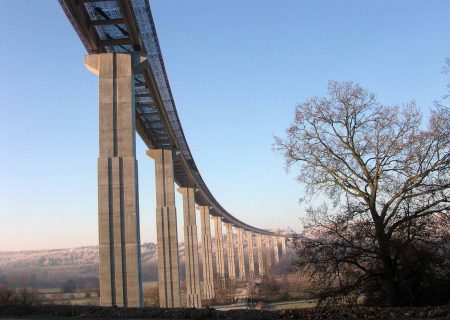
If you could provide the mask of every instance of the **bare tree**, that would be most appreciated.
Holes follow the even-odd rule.
[[[422,116],[414,101],[401,106],[384,106],[377,102],[375,95],[350,82],[329,82],[328,97],[313,97],[297,106],[293,124],[286,131],[286,138],[275,138],[275,148],[283,152],[288,168],[298,164],[299,173],[297,179],[306,186],[308,200],[320,194],[327,196],[331,201],[318,207],[309,207],[304,233],[296,237],[295,245],[299,258],[295,265],[308,273],[321,288],[322,297],[334,296],[338,293],[347,297],[363,288],[375,287],[376,296],[388,305],[404,304],[400,298],[406,291],[411,294],[411,273],[404,269],[414,265],[414,257],[423,257],[425,253],[448,265],[449,246],[450,172],[450,109],[438,105],[431,113],[427,129],[422,124]]]
[[[61,287],[61,291],[65,293],[72,293],[76,291],[77,287],[77,283],[72,279],[69,279],[65,280]]]
[[[7,304],[10,300],[10,299],[13,294],[13,293],[5,284],[1,283],[0,284],[0,304]]]
[[[450,74],[450,58],[446,58],[445,60],[445,64],[442,71],[445,74]],[[446,99],[450,97],[450,83],[448,83],[447,86],[447,92],[445,96],[442,98]]]
[[[229,279],[228,277],[214,277],[214,286],[215,294],[214,298],[212,302],[215,303],[225,304],[229,304],[233,303],[238,287],[236,280]]]
[[[17,288],[15,292],[11,297],[9,301],[10,303],[15,304],[34,305],[38,305],[42,304],[43,300],[36,289],[32,288],[27,288],[26,286],[22,286],[22,287]]]
[[[144,300],[144,304],[147,308],[149,306],[152,307],[158,307],[160,306],[159,295],[159,291],[158,287],[149,287],[144,290],[143,295]]]
[[[267,302],[278,301],[285,299],[287,299],[287,291],[283,289],[281,285],[279,284],[274,276],[269,274],[265,274],[267,275],[263,275],[259,290],[259,297],[263,299],[263,300]]]

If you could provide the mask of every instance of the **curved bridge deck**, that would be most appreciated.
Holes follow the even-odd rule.
[[[148,58],[148,65],[136,75],[135,93],[136,111],[136,125],[137,131],[149,148],[175,148],[178,152],[174,163],[175,181],[181,187],[193,187],[197,189],[195,200],[198,205],[211,207],[210,214],[223,217],[223,222],[232,224],[233,226],[264,235],[277,235],[269,231],[254,227],[243,222],[232,215],[222,207],[209,190],[196,165],[184,135],[170,87],[150,7],[146,0],[129,0],[125,1],[107,0],[59,0],[69,20],[72,24],[86,49],[90,53],[103,53],[108,52],[119,53],[144,52]]]

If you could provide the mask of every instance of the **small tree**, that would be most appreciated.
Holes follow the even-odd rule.
[[[68,301],[65,299],[64,294],[65,293],[59,292],[53,294],[53,299],[52,303],[54,304],[61,305],[67,304]]]
[[[278,300],[281,298],[281,287],[277,282],[274,276],[269,274],[267,274],[262,277],[262,279],[259,290],[259,297],[267,302]]]
[[[61,289],[61,291],[65,293],[71,293],[75,292],[75,291],[77,287],[76,282],[72,279],[68,279],[62,284]]]
[[[11,296],[13,295],[12,291],[5,285],[6,284],[0,283],[0,304],[6,304],[10,302]]]
[[[227,277],[215,277],[214,280],[215,298],[214,296],[213,303],[229,304],[233,303],[237,290],[238,286],[236,280],[232,280]]]
[[[450,162],[450,110],[442,106],[431,112],[428,127],[423,129],[421,122],[422,116],[414,102],[401,106],[384,106],[378,103],[374,94],[368,92],[356,84],[345,82],[329,82],[329,96],[322,98],[314,97],[297,106],[294,123],[287,130],[285,139],[276,138],[275,147],[283,152],[288,166],[298,165],[299,171],[297,179],[306,186],[307,199],[311,200],[313,195],[323,194],[330,199],[327,205],[308,208],[304,233],[295,237],[294,243],[298,258],[294,263],[295,267],[311,276],[322,298],[358,296],[362,293],[386,305],[415,304],[423,282],[419,278],[426,274],[448,282],[449,258]]]
[[[36,289],[30,289],[25,286],[23,286],[16,289],[16,290],[9,300],[9,302],[14,304],[33,305],[37,305],[42,303],[42,300],[38,293]]]
[[[144,305],[147,307],[158,307],[160,306],[159,295],[159,291],[158,287],[149,287],[144,290],[143,295],[144,301]]]

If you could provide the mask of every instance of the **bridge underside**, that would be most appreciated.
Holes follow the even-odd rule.
[[[99,152],[98,167],[100,278],[100,304],[105,305],[115,305],[129,307],[142,307],[142,292],[139,223],[138,180],[135,140],[135,132],[139,134],[149,149],[148,154],[155,162],[155,176],[156,180],[159,298],[162,307],[178,307],[182,305],[180,292],[178,246],[174,184],[178,185],[183,196],[186,271],[188,296],[187,306],[200,307],[202,299],[210,299],[214,297],[212,242],[209,219],[214,218],[216,230],[216,277],[243,278],[247,275],[245,268],[244,230],[247,234],[249,271],[250,278],[255,275],[253,255],[253,234],[256,235],[257,252],[260,274],[269,271],[271,256],[262,252],[261,236],[282,238],[284,248],[284,237],[249,225],[234,217],[221,206],[208,189],[197,168],[184,135],[171,92],[149,5],[146,0],[58,0],[89,54],[85,59],[86,67],[99,76]],[[202,236],[203,288],[200,287],[199,262],[195,203],[201,212]],[[227,249],[228,273],[225,272],[222,233],[223,222],[227,228]],[[235,274],[235,257],[233,228],[238,230],[238,247],[239,275]],[[278,243],[276,245],[275,264],[278,260]],[[271,247],[267,238],[267,249]]]

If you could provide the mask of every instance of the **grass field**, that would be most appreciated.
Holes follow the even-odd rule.
[[[277,310],[297,308],[306,308],[315,306],[315,301],[311,300],[307,293],[307,284],[304,280],[293,275],[289,275],[275,278],[281,289],[288,292],[287,301],[269,303],[267,306],[271,309]],[[60,288],[47,288],[45,289],[38,289],[36,293],[40,300],[45,304],[90,305],[98,305],[99,301],[99,292],[96,290],[88,290],[78,289],[73,292],[62,292]],[[158,285],[157,281],[147,281],[143,283],[143,290],[144,306],[148,307],[159,306],[159,300]],[[248,297],[247,291],[249,283],[248,281],[240,280],[235,293],[236,298],[243,301]],[[180,282],[182,307],[186,307],[186,293],[185,282]],[[246,305],[240,306],[231,304],[228,308],[246,308]],[[220,308],[227,308],[226,306],[217,306]],[[258,299],[257,295],[252,297]]]
[[[303,300],[299,301],[285,301],[273,303],[269,304],[269,309],[272,310],[279,310],[296,309],[311,308],[316,306],[317,302],[317,300]]]

